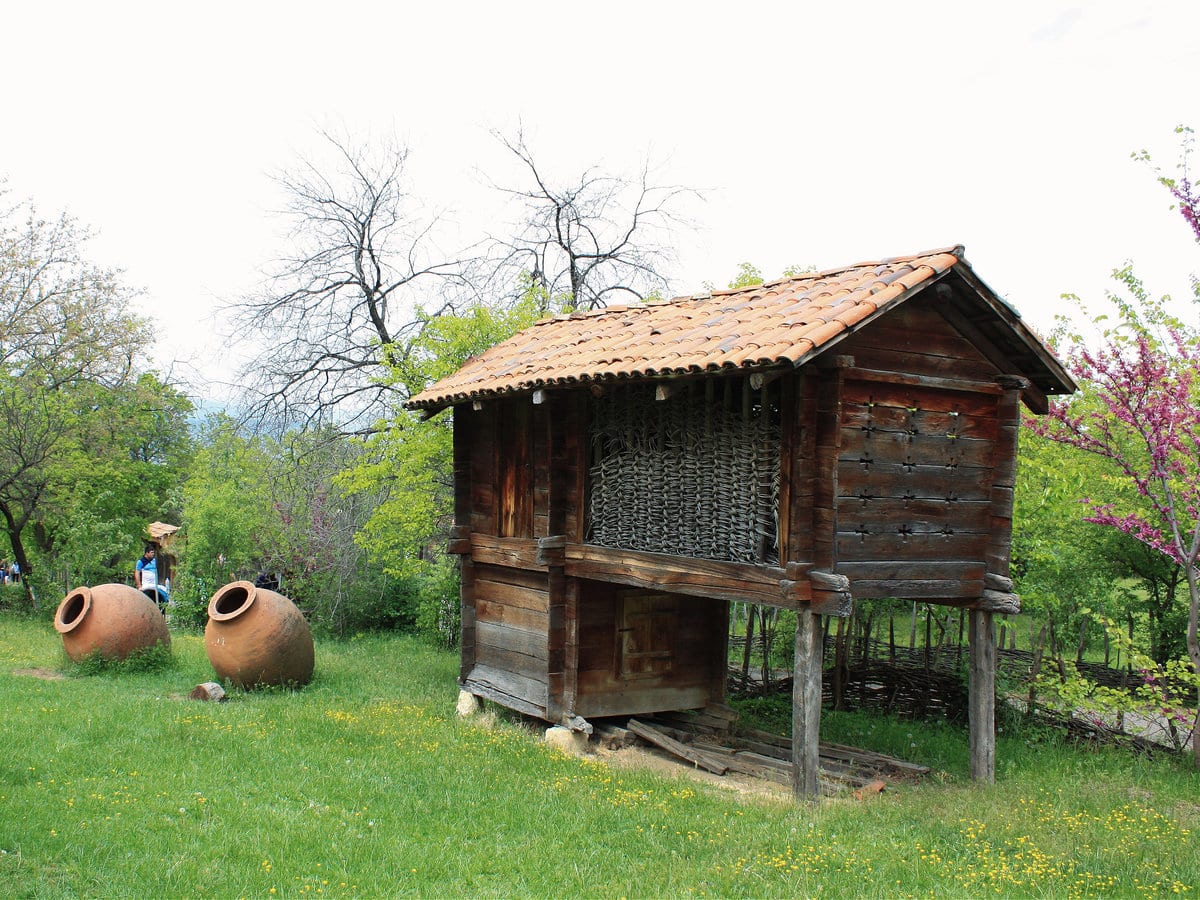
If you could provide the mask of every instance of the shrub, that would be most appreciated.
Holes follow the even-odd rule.
[[[417,596],[416,619],[416,630],[419,635],[439,646],[448,649],[457,646],[460,632],[461,613],[459,567],[453,559],[443,558],[434,564],[421,576]]]

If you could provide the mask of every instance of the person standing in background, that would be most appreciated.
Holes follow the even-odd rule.
[[[136,563],[134,578],[135,587],[158,602],[158,585],[156,551],[152,545],[148,545],[145,549],[143,555]]]

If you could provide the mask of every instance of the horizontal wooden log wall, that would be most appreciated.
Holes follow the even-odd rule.
[[[670,709],[692,709],[724,698],[724,651],[729,605],[719,600],[665,593],[585,580],[580,585],[577,713],[583,717],[634,714]],[[653,623],[641,621],[646,615],[653,615]],[[664,653],[658,659],[653,652],[658,648]],[[634,659],[634,650],[642,653]]]
[[[902,597],[971,605],[988,590],[989,558],[1009,540],[1011,524],[996,520],[997,461],[1014,447],[1001,439],[1000,408],[1006,391],[995,382],[1000,373],[938,313],[935,302],[917,299],[848,341],[840,348],[854,360],[839,373],[843,381],[838,448],[836,511],[831,521],[817,521],[817,528],[833,526],[836,537],[836,570],[849,577],[855,598]]]
[[[571,577],[660,590],[671,593],[795,609],[808,604],[821,605],[817,612],[824,615],[848,615],[850,610],[844,610],[822,596],[841,588],[840,576],[814,570],[811,564],[790,564],[785,568],[708,560],[566,542],[565,536],[531,539],[470,534],[452,542],[475,563],[548,573],[560,566]]]
[[[549,629],[550,611],[548,582],[546,573],[474,561],[473,566],[473,650],[474,664],[466,675],[468,687],[483,686],[507,696],[492,698],[533,715],[544,715],[548,705],[549,665]]]

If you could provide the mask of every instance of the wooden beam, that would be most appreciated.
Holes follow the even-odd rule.
[[[688,746],[672,738],[661,731],[632,717],[628,722],[628,730],[644,740],[717,775],[725,775],[729,767],[719,759],[712,755]]]
[[[469,529],[471,513],[471,457],[477,417],[460,406],[453,409],[452,457],[454,486],[454,525]]]
[[[475,597],[475,567],[469,556],[462,556],[460,568],[460,670],[459,683],[463,685],[476,664]]]
[[[988,553],[988,570],[996,576],[1007,579],[1010,575],[1012,520],[1020,422],[1021,384],[1025,379],[1000,379],[1004,392],[997,403],[998,434],[993,450],[993,481],[990,493],[992,522]]]
[[[779,394],[779,407],[782,419],[781,426],[780,482],[777,508],[778,512],[778,543],[780,560],[785,561],[795,558],[791,542],[793,480],[799,449],[800,424],[797,418],[796,395],[796,383],[800,376],[793,374],[781,382]]]
[[[1020,612],[1020,597],[1014,593],[985,589],[977,602],[968,605],[971,609],[992,613],[1015,614]]]
[[[995,591],[1011,593],[1014,589],[1013,581],[1009,577],[1001,576],[991,572],[984,574],[985,588]]]
[[[474,532],[470,535],[472,559],[477,562],[522,569],[545,571],[547,566],[537,561],[539,551],[537,540],[529,538],[508,538]]]
[[[563,534],[557,534],[537,539],[537,550],[535,560],[538,566],[555,566],[562,567],[565,563],[565,550],[568,540],[567,536]]]
[[[818,571],[811,571],[809,575],[811,586],[812,599],[809,608],[810,612],[822,615],[830,615],[840,617],[848,617],[853,612],[853,599],[849,579],[844,575]]]
[[[762,372],[755,372],[750,375],[749,382],[752,389],[759,390],[775,381],[788,371],[784,369],[778,369]]]
[[[580,652],[579,616],[581,585],[577,578],[564,578],[565,601],[564,606],[564,669],[562,703],[565,712],[570,715],[575,715],[578,693],[579,660]]]
[[[566,690],[567,643],[566,578],[561,567],[551,567],[547,575],[547,609],[546,620],[548,653],[547,664],[547,716],[549,721],[568,722],[574,713],[573,708],[569,709],[565,702]]]
[[[786,571],[777,567],[709,560],[585,544],[568,543],[566,547],[566,572],[568,576],[623,584],[655,590],[730,601],[758,603],[794,609],[796,604],[780,588]]]
[[[471,551],[470,530],[469,525],[456,525],[451,528],[448,539],[447,549],[447,553],[453,555],[469,555]]]
[[[858,367],[850,367],[843,370],[844,376],[848,379],[877,382],[895,385],[997,395],[1006,389],[995,382],[940,377],[931,375],[906,374]],[[1022,379],[1027,384],[1028,380]]]
[[[838,563],[836,542],[838,502],[839,461],[844,377],[842,372],[837,369],[821,373],[816,385],[815,412],[806,424],[815,435],[811,473],[812,498],[807,512],[812,535],[811,560],[820,570],[834,572]],[[826,362],[849,360],[848,365],[853,365],[852,357],[837,357]]]

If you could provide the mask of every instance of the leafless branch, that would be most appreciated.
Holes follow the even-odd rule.
[[[411,338],[421,326],[418,307],[435,314],[445,310],[470,289],[468,256],[439,258],[433,240],[437,217],[421,218],[406,181],[407,148],[394,144],[365,148],[325,132],[338,164],[328,174],[309,161],[277,179],[291,201],[284,213],[291,221],[291,254],[277,262],[263,291],[227,308],[240,332],[256,335],[265,345],[241,376],[248,417],[259,425],[316,427],[332,423],[349,432],[369,430],[403,395],[386,377],[385,356],[392,347]]]
[[[571,184],[553,185],[539,165],[521,130],[513,138],[494,132],[497,139],[517,158],[530,181],[523,187],[493,185],[510,197],[522,212],[512,237],[494,238],[498,270],[516,271],[545,291],[551,302],[569,310],[603,308],[613,295],[626,294],[637,301],[668,290],[667,271],[675,261],[673,240],[680,229],[692,227],[680,211],[687,201],[702,198],[701,191],[677,185],[654,184],[649,161],[645,161],[636,176],[611,175],[589,167]]]

